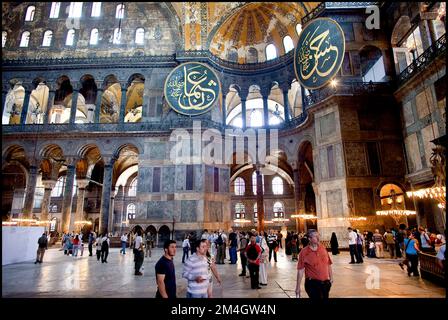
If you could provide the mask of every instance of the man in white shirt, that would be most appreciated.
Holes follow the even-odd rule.
[[[121,236],[121,248],[120,253],[121,253],[125,254],[127,239],[127,235],[126,233]]]
[[[350,264],[354,264],[355,262],[355,256],[358,261],[358,258],[356,254],[357,239],[357,235],[350,226],[347,229],[349,233],[348,235],[349,239],[349,246],[351,259]]]
[[[143,275],[140,271],[140,269],[143,263],[144,259],[143,242],[142,234],[141,229],[137,230],[137,235],[135,239],[133,253],[134,253],[135,269],[135,275],[139,276]]]
[[[208,264],[206,254],[208,248],[207,239],[201,239],[197,247],[196,252],[185,262],[182,277],[188,279],[187,292],[187,298],[207,298],[208,296],[207,292],[209,283],[209,279]]]

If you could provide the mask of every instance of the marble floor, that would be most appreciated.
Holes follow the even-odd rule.
[[[145,258],[143,276],[133,276],[134,268],[132,251],[128,251],[126,255],[121,255],[118,248],[111,248],[107,264],[98,262],[95,255],[90,258],[86,249],[83,257],[74,258],[66,256],[55,247],[46,251],[43,264],[35,264],[31,261],[2,267],[2,297],[32,297],[37,298],[54,297],[86,297],[107,298],[154,297],[156,290],[154,266],[162,254],[162,249],[154,249],[152,258]],[[408,277],[406,272],[399,268],[397,259],[373,259],[365,258],[365,264],[348,264],[350,258],[346,251],[337,256],[333,256],[333,265],[334,281],[329,297],[350,298],[384,297],[393,298],[445,298],[445,289],[419,277]],[[214,285],[214,297],[251,298],[282,298],[295,297],[296,273],[296,262],[291,262],[289,257],[280,250],[277,264],[272,260],[268,267],[268,285],[258,290],[250,290],[250,278],[237,276],[241,271],[241,266],[226,264],[217,266],[223,280],[223,286]],[[175,259],[178,297],[186,297],[186,280],[181,278],[182,266],[181,260],[182,252],[179,247]]]

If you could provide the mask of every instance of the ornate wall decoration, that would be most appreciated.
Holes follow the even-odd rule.
[[[370,188],[354,188],[356,189],[352,189],[354,202],[354,214],[358,216],[362,216],[373,215],[375,212],[373,196],[373,190]]]
[[[327,18],[317,18],[308,23],[300,34],[298,43],[295,50],[294,65],[297,78],[302,85],[309,89],[317,89],[324,86],[336,75],[340,68],[342,63],[345,51],[345,38],[342,30],[338,23],[331,19]]]
[[[193,116],[208,112],[214,104],[218,101],[221,88],[219,79],[215,72],[206,65],[201,63],[193,62],[188,62],[180,65],[173,70],[168,76],[165,83],[164,92],[167,101],[171,108],[177,112],[186,115]]]
[[[344,145],[347,168],[347,172],[349,176],[364,176],[368,174],[366,159],[364,144],[355,142],[345,142]]]

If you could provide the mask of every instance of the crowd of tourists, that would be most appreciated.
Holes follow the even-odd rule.
[[[268,284],[267,264],[273,259],[277,263],[277,252],[284,247],[286,256],[291,256],[291,261],[297,261],[297,278],[296,297],[302,297],[300,284],[305,278],[305,290],[311,299],[327,299],[333,280],[333,276],[331,268],[332,260],[327,249],[327,244],[321,244],[319,233],[311,228],[307,233],[287,232],[285,239],[280,231],[269,230],[268,232],[252,230],[248,231],[235,231],[231,229],[226,233],[222,229],[210,232],[206,229],[198,238],[195,233],[186,234],[182,243],[182,276],[187,282],[187,298],[213,298],[213,277],[220,286],[223,282],[216,266],[228,260],[230,264],[241,264],[240,277],[250,277],[250,289],[260,289]],[[349,264],[362,264],[365,257],[382,259],[386,250],[392,260],[400,258],[398,264],[402,269],[406,269],[409,275],[419,276],[418,267],[418,254],[421,252],[437,254],[438,262],[442,268],[445,260],[445,236],[431,232],[422,227],[407,228],[403,223],[396,229],[388,229],[382,234],[378,230],[361,232],[351,227],[347,228],[348,245],[351,259]],[[88,244],[89,256],[93,256],[93,250],[96,250],[97,261],[107,263],[110,245],[110,234],[101,234],[97,236],[94,231],[87,234],[73,232],[62,235],[61,250],[66,255],[74,257],[83,256],[84,242]],[[163,255],[155,265],[156,280],[158,288],[156,298],[176,298],[176,279],[173,259],[176,254],[176,240],[167,240],[163,245]],[[120,239],[121,245],[120,254],[125,255],[127,246],[133,251],[135,267],[134,273],[137,277],[143,275],[143,262],[145,257],[151,257],[155,242],[155,236],[149,232],[144,235],[142,230],[138,230],[134,233],[121,235]],[[42,263],[44,253],[48,246],[48,239],[45,232],[38,240],[38,249],[35,263]],[[339,243],[336,235],[333,231],[329,245],[333,256],[339,254]]]

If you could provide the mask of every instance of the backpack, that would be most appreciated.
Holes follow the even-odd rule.
[[[255,245],[250,245],[249,249],[247,251],[247,258],[251,260],[256,260],[258,256],[258,253],[256,249]]]
[[[102,252],[103,250],[107,250],[109,249],[109,245],[107,240],[103,240],[105,241],[102,241],[101,248]]]
[[[221,233],[216,240],[216,242],[215,240],[216,245],[223,245],[223,241]]]

